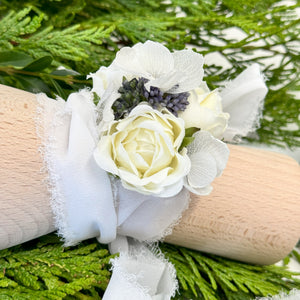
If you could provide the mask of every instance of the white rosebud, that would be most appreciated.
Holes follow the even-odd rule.
[[[170,197],[179,193],[183,186],[184,177],[190,172],[190,160],[186,153],[186,149],[180,153],[178,151],[184,137],[184,123],[182,119],[176,117],[167,111],[160,112],[145,104],[141,104],[134,108],[127,118],[117,121],[111,123],[106,134],[102,136],[94,153],[95,160],[101,168],[115,175],[119,176],[124,187],[128,189],[137,191],[144,194],[151,194],[161,197]]]
[[[221,138],[224,132],[227,127],[229,117],[229,113],[224,113],[222,109],[222,99],[217,90],[209,91],[208,87],[204,83],[199,87],[190,92],[190,97],[188,98],[189,104],[183,112],[179,112],[178,116],[185,121],[185,128],[195,127],[210,132],[213,136],[217,138]]]

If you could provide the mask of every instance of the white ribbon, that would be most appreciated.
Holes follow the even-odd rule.
[[[161,300],[166,300],[174,296],[177,289],[176,272],[172,264],[165,260],[161,254],[156,255],[141,243],[130,241],[128,250],[120,252],[120,256],[116,258],[112,261],[113,269],[113,273],[103,299],[108,300],[118,299],[119,300],[142,300],[146,299]]]
[[[86,91],[72,94],[65,103],[60,99],[54,109],[53,103],[43,95],[38,96],[40,104],[43,108],[45,115],[49,115],[48,111],[51,110],[55,119],[45,121],[46,131],[45,152],[45,157],[49,171],[52,196],[52,206],[56,219],[56,225],[58,232],[63,238],[67,246],[74,245],[83,240],[97,236],[100,243],[108,243],[114,240],[116,236],[116,229],[117,221],[109,179],[106,172],[99,168],[95,162],[92,155],[96,145],[97,139],[95,106],[92,101],[90,93]],[[57,111],[53,112],[56,107]]]
[[[89,92],[81,91],[82,92],[71,94],[66,103],[60,100],[55,104],[43,94],[38,97],[43,116],[48,119],[43,122],[46,134],[44,153],[49,173],[50,190],[52,195],[52,208],[56,217],[56,225],[59,234],[63,237],[66,246],[74,245],[81,241],[96,236],[100,243],[108,243],[113,242],[110,247],[112,252],[122,252],[122,256],[114,262],[114,276],[103,299],[168,299],[175,294],[176,283],[175,270],[164,260],[144,247],[141,255],[140,246],[128,244],[126,236],[133,237],[141,241],[150,240],[155,241],[163,237],[171,224],[177,221],[183,210],[188,207],[189,193],[184,189],[177,197],[163,198],[157,198],[150,196],[145,196],[133,191],[126,190],[119,184],[117,204],[115,208],[111,185],[107,173],[98,167],[93,157],[93,153],[97,140],[96,111]],[[123,284],[132,287],[124,293]],[[53,120],[50,116],[54,116]]]
[[[184,188],[176,197],[164,198],[158,198],[142,195],[136,192],[124,189],[121,185],[113,181],[113,191],[107,173],[98,167],[93,157],[93,152],[96,146],[98,136],[96,122],[97,116],[90,91],[83,91],[70,95],[66,103],[61,100],[55,102],[42,95],[37,95],[42,110],[40,116],[44,118],[40,127],[45,128],[44,152],[49,174],[50,189],[52,196],[52,206],[56,219],[56,226],[60,235],[64,238],[66,245],[73,245],[85,239],[97,237],[100,243],[111,243],[110,247],[112,252],[122,251],[120,258],[115,259],[113,264],[114,268],[112,278],[104,296],[105,300],[126,299],[169,299],[175,293],[177,285],[174,273],[174,268],[159,255],[154,254],[143,246],[135,243],[128,243],[127,237],[131,237],[141,241],[155,241],[164,237],[178,220],[189,202],[189,193]],[[232,140],[236,135],[243,136],[252,130],[261,104],[266,92],[266,88],[257,66],[252,66],[230,83],[222,93],[224,100],[224,110],[230,113],[230,121],[228,129],[224,135],[227,140]],[[117,195],[117,199],[113,199],[113,192]]]
[[[223,111],[229,113],[230,117],[228,127],[225,132],[223,137],[227,142],[239,141],[241,137],[247,136],[250,132],[254,132],[259,126],[259,122],[262,115],[264,100],[268,90],[264,82],[264,79],[258,64],[253,64],[245,70],[233,80],[227,83],[225,88],[220,92],[221,98],[222,96]]]

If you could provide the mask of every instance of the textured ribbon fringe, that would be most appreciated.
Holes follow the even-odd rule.
[[[36,122],[37,134],[42,142],[41,146],[39,150],[42,154],[44,158],[44,167],[47,171],[48,175],[47,182],[47,186],[49,193],[51,206],[55,219],[55,226],[58,230],[58,234],[65,242],[67,237],[74,238],[69,231],[66,217],[67,213],[65,205],[65,198],[60,188],[61,175],[57,171],[58,167],[56,164],[56,153],[59,151],[66,139],[66,136],[62,136],[64,132],[68,129],[69,120],[65,112],[65,103],[62,99],[54,100],[49,98],[44,94],[37,94],[37,115]],[[60,136],[56,135],[60,132],[55,128],[61,128]]]
[[[155,246],[151,250],[143,245],[135,242],[131,241],[128,252],[121,252],[120,257],[116,258],[112,260],[112,266],[113,274],[111,278],[110,283],[106,291],[103,299],[106,300],[139,300],[143,299],[148,300],[164,300],[169,299],[175,295],[178,285],[176,278],[176,272],[174,267],[171,263],[167,261]]]

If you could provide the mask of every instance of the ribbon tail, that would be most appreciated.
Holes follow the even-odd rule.
[[[103,300],[159,300],[165,300],[169,299],[175,295],[178,285],[176,278],[176,274],[174,266],[164,258],[157,248],[150,249],[141,243],[128,239],[128,251],[121,251],[120,256],[112,260],[112,267],[113,273],[104,295]],[[120,237],[122,241],[118,244],[118,239],[112,243],[116,245],[115,243],[124,247],[124,237]]]

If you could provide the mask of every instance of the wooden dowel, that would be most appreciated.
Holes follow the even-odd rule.
[[[0,85],[0,249],[6,248],[32,239],[48,233],[55,230],[53,223],[53,217],[49,202],[50,196],[48,193],[45,181],[47,175],[44,170],[43,159],[39,150],[41,142],[37,135],[36,124],[36,113],[37,103],[35,95],[27,92]]]
[[[300,176],[300,169],[298,164],[292,159],[287,156],[267,151],[229,145],[231,153],[229,161],[223,175],[213,182],[214,189],[211,195],[200,197],[193,195],[189,208],[183,215],[181,222],[174,229],[172,235],[167,237],[166,241],[172,243],[252,263],[271,264],[281,259],[292,250],[300,235],[300,192],[299,188]],[[49,202],[50,196],[47,190],[45,179],[47,175],[43,167],[43,158],[39,150],[41,142],[36,133],[36,110],[37,104],[36,95],[1,85],[0,86],[0,245],[0,249],[6,248],[54,231],[53,218]]]
[[[181,222],[174,229],[172,235],[166,238],[167,242],[247,262],[263,264],[272,264],[285,257],[295,246],[300,236],[300,168],[296,161],[285,155],[267,151],[237,146],[229,145],[230,151],[229,161],[222,175],[213,182],[214,189],[210,195],[200,197],[193,194],[189,209],[183,213]]]

